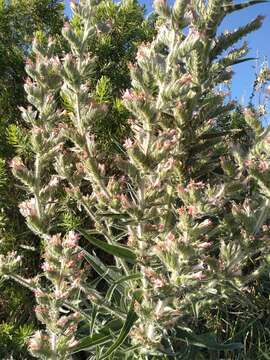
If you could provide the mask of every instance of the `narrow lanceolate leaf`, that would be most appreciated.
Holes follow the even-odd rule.
[[[134,312],[133,307],[133,303],[128,314],[125,322],[116,341],[115,341],[107,351],[100,359],[101,360],[106,359],[112,354],[123,344],[127,337],[131,329],[138,318],[137,314]]]
[[[110,286],[110,287],[106,295],[106,298],[110,301],[115,289],[118,289],[119,285],[125,284],[129,284],[127,282],[131,280],[134,282],[136,280],[138,280],[143,276],[139,273],[134,273],[136,274],[131,274],[127,276],[122,277]]]
[[[81,250],[83,253],[85,258],[97,273],[104,279],[110,283],[118,280],[119,278],[120,280],[120,275],[116,272],[104,265],[102,261],[96,256],[91,255],[90,253],[85,250],[81,248]]]
[[[121,275],[107,266],[105,266],[99,258],[90,254],[86,250],[82,250],[83,253],[86,260],[91,266],[100,276],[100,278],[104,279],[109,285],[113,284],[114,289],[116,289],[119,293],[123,295],[124,293],[125,287],[129,284],[122,281],[121,280]]]
[[[109,244],[103,241],[98,239],[93,236],[88,234],[87,231],[82,230],[78,231],[91,243],[109,254],[113,255],[120,258],[124,258],[125,259],[134,261],[136,259],[136,255],[132,250],[127,247],[121,245]]]
[[[256,18],[249,23],[239,28],[232,32],[225,34],[224,33],[220,35],[217,39],[215,44],[213,48],[210,52],[210,57],[212,60],[216,58],[223,52],[243,38],[243,37],[252,32],[260,28],[262,24],[262,22],[264,18],[261,16],[257,16]]]
[[[97,346],[105,345],[106,344],[112,341],[112,335],[96,334],[92,336],[88,336],[81,339],[78,344],[74,347],[70,353],[70,355],[77,353],[84,350],[84,351],[87,350],[89,351],[93,349]]]
[[[182,328],[179,332],[182,336],[182,342],[183,340],[187,343],[194,346],[199,347],[205,348],[218,351],[227,350],[233,350],[240,349],[244,346],[240,343],[219,344],[215,338],[212,334],[206,334],[198,335],[192,332],[190,329],[186,328]]]
[[[243,3],[235,4],[225,5],[224,7],[224,11],[227,13],[225,14],[229,14],[235,11],[237,11],[251,6],[262,3],[266,3],[269,1],[267,0],[253,0]]]
[[[230,65],[234,65],[239,64],[244,62],[257,60],[257,58],[251,57],[247,58],[241,59],[238,60],[236,60]]]

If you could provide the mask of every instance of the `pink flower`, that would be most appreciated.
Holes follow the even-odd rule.
[[[80,236],[79,234],[74,232],[75,231],[70,231],[68,234],[68,235],[64,241],[64,245],[69,248],[72,248],[77,246],[78,244],[79,238],[80,240]]]
[[[254,115],[253,111],[249,108],[245,108],[243,112],[245,116],[252,117],[254,117]]]
[[[40,315],[44,314],[48,314],[48,308],[45,306],[43,306],[39,305],[35,307],[35,310],[36,314],[42,314]]]
[[[61,327],[64,327],[68,321],[68,318],[66,316],[62,316],[57,322],[57,325]]]
[[[106,170],[105,165],[105,164],[98,163],[100,164],[98,164],[98,168],[103,176],[104,175],[105,175]]]
[[[248,167],[248,168],[253,166],[254,164],[254,160],[245,160],[244,163],[245,166]]]
[[[163,144],[163,149],[166,150],[168,149],[173,145],[171,141],[169,140],[165,140]]]
[[[201,249],[207,249],[211,247],[213,243],[211,242],[201,242],[203,243],[196,244],[195,247]]]
[[[155,271],[154,273],[153,269],[149,268],[149,267],[147,268],[143,266],[142,265],[142,270],[146,277],[150,278],[155,277],[155,278],[157,277]]]
[[[172,157],[167,160],[167,161],[164,165],[164,170],[167,171],[168,171],[172,169],[176,163],[176,162]]]
[[[64,24],[64,29],[67,30],[70,28],[70,23],[66,21]]]
[[[60,177],[56,175],[53,175],[50,180],[48,185],[50,188],[55,187],[59,184],[60,180]]]
[[[56,56],[52,58],[49,61],[49,65],[51,66],[53,71],[59,71],[59,68],[61,64],[61,62],[58,56]],[[58,111],[55,113],[59,114],[61,113],[60,110],[56,110]],[[53,40],[51,44],[55,43],[53,42]]]
[[[134,99],[134,94],[130,89],[126,89],[122,96],[122,100],[127,100],[129,101]]]
[[[124,209],[128,209],[132,206],[131,205],[126,195],[122,194],[121,193],[120,198],[121,204]]]
[[[177,130],[175,129],[170,129],[169,132],[170,135],[173,136],[177,134]]]
[[[195,182],[195,181],[191,179],[189,182],[189,184],[187,186],[188,189],[200,189],[205,187],[205,185],[202,181],[198,182]]]
[[[159,224],[158,227],[159,232],[163,232],[165,227],[164,224]]]
[[[26,58],[25,63],[25,64],[30,66],[33,65],[33,60],[32,62],[31,58]]]
[[[222,162],[226,161],[226,157],[224,156],[220,156],[219,158],[221,162]]]
[[[16,157],[9,162],[9,166],[16,171],[21,171],[26,170],[26,168],[21,158],[17,157]]]
[[[79,260],[83,260],[84,258],[84,252],[82,251],[77,254],[77,259]]]
[[[162,184],[160,180],[160,179],[157,178],[152,184],[153,187],[157,189],[161,189]]]
[[[136,56],[136,60],[139,61],[144,59],[146,55],[147,51],[148,50],[150,45],[148,44],[142,43],[138,48]]]
[[[54,271],[54,269],[48,262],[44,262],[41,266],[42,270],[45,271],[50,272]]]
[[[25,80],[25,83],[26,85],[31,87],[32,85],[33,87],[33,82],[31,78],[29,77],[28,76]]]
[[[188,209],[188,214],[191,216],[195,215],[197,211],[197,210],[196,206],[189,206]]]
[[[164,250],[169,251],[171,250],[175,243],[175,235],[171,232],[169,232],[166,237],[165,239],[164,246]]]
[[[191,275],[191,278],[197,280],[202,280],[206,278],[206,276],[202,271],[198,271],[200,272],[197,272]]]
[[[64,335],[66,336],[70,336],[71,334],[75,334],[75,333],[77,329],[77,325],[73,324],[75,325],[71,325],[65,330]]]
[[[192,81],[192,77],[191,74],[187,74],[189,73],[185,74],[177,81],[180,85],[184,85],[190,83]]]
[[[133,147],[133,143],[131,139],[129,138],[125,140],[124,145],[125,149],[127,150],[132,148]]]
[[[48,342],[48,336],[40,331],[36,331],[34,335],[30,339],[28,344],[30,352],[31,351],[37,351],[41,350],[44,345],[44,343]]]
[[[267,172],[265,171],[269,170],[269,163],[267,161],[263,160],[262,159],[259,163],[259,166],[258,167],[261,172]]]
[[[29,350],[33,352],[41,350],[41,341],[40,343],[37,339],[34,338],[30,339],[29,344],[28,342]]]
[[[186,190],[183,186],[179,185],[177,187],[177,191],[180,195],[182,192],[182,194],[186,192]]]
[[[42,344],[40,340],[41,339],[39,339],[35,337],[34,337],[30,339],[28,344],[30,352],[31,351],[37,351],[41,350]]]
[[[143,92],[136,92],[129,89],[126,89],[122,96],[122,100],[132,101],[133,100],[145,100],[146,98],[146,94]]]
[[[154,288],[160,288],[165,286],[165,282],[161,279],[159,278],[155,278],[157,279],[153,279],[153,282]]]
[[[36,217],[37,215],[36,202],[35,198],[30,198],[32,199],[23,202],[19,204],[19,209],[21,213],[24,217]]]
[[[54,293],[54,297],[57,299],[63,299],[67,297],[68,296],[68,292],[67,291],[65,292],[61,291],[63,290],[57,289],[59,290],[55,290]]]
[[[171,232],[169,232],[166,237],[166,240],[169,241],[174,241],[175,239],[175,235]]]
[[[164,244],[167,251],[169,251],[175,243],[175,235],[171,232],[169,232],[166,237],[165,240],[165,244]]]
[[[79,344],[79,341],[77,340],[73,337],[69,342],[69,347],[73,347]]]
[[[58,246],[61,245],[61,234],[56,234],[52,236],[51,236],[50,240],[50,244],[54,246]]]
[[[129,62],[128,65],[127,65],[129,70],[133,70],[135,67],[135,65],[133,63]]]
[[[40,297],[44,297],[45,295],[45,294],[42,290],[38,289],[35,289],[34,291],[35,297],[39,298]]]
[[[42,128],[37,126],[33,126],[32,131],[33,134],[35,135],[39,135],[43,133],[44,132],[44,128],[43,130]]]
[[[66,265],[68,268],[71,268],[75,266],[75,261],[73,260],[71,260],[67,262]]]
[[[183,206],[179,208],[178,207],[177,211],[179,215],[180,216],[184,215],[186,212],[185,206],[184,208]]]
[[[121,184],[125,184],[127,181],[127,177],[124,175],[122,175],[119,179],[119,183]]]

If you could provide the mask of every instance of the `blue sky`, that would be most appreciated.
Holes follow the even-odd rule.
[[[240,11],[227,17],[227,19],[221,24],[221,30],[224,29],[233,30],[245,24],[256,17],[258,15],[262,15],[266,16],[264,23],[261,29],[249,35],[247,38],[250,49],[249,57],[257,57],[259,54],[259,59],[258,63],[262,62],[265,57],[270,59],[270,3],[265,4],[260,4]],[[254,73],[256,65],[255,60],[247,63],[234,66],[235,74],[232,87],[233,97],[237,97],[246,103],[250,94],[254,77]],[[146,14],[150,12],[152,8],[152,1],[148,0],[140,0],[140,3],[146,5]],[[65,0],[66,9],[66,13],[70,15],[70,10],[69,6],[70,0]]]

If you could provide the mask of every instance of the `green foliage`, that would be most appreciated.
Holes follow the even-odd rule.
[[[0,160],[0,192],[2,188],[3,190],[3,186],[4,188],[7,180],[7,175],[6,171],[5,160],[1,159]]]
[[[1,125],[0,129],[1,149],[0,147],[1,154],[5,154],[5,151],[12,151],[5,140],[5,127],[14,122],[18,122],[20,118],[18,106],[25,104],[25,99],[23,87],[23,83],[26,76],[24,68],[25,64],[25,58],[29,53],[33,36],[36,31],[42,31],[46,33],[46,36],[52,35],[56,35],[59,31],[63,23],[63,4],[57,0],[25,0],[21,1],[13,0],[8,2],[2,1],[0,5],[0,37],[1,41],[0,50],[0,109],[0,113]]]
[[[98,81],[96,85],[95,94],[95,99],[99,102],[101,103],[110,101],[112,97],[112,89],[111,85],[110,80],[108,77],[104,76],[102,76]]]
[[[7,144],[12,146],[12,147],[16,152],[19,156],[23,156],[27,159],[31,157],[32,151],[29,139],[29,130],[15,124],[11,124],[7,127],[6,132],[6,136]]]
[[[2,357],[2,359],[10,359],[12,358],[20,360],[32,359],[31,358],[27,351],[27,343],[33,331],[34,327],[28,324],[22,325],[17,328],[14,327],[14,324],[8,323],[2,323],[0,326],[0,354]]]
[[[77,229],[81,226],[82,222],[82,221],[78,215],[74,214],[74,213],[70,211],[68,212],[64,212],[62,215],[62,221],[61,225],[66,232],[69,231],[76,229]]]

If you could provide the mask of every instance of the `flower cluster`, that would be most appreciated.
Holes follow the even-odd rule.
[[[80,291],[81,284],[87,276],[83,267],[82,262],[83,257],[81,252],[78,247],[79,235],[71,230],[64,238],[59,234],[51,236],[46,245],[42,268],[44,276],[49,279],[52,285],[52,291],[42,289],[38,283],[34,292],[37,303],[35,310],[36,316],[42,323],[46,325],[46,332],[37,331],[29,341],[29,350],[33,356],[43,359],[54,358],[68,359],[69,353],[72,348],[76,346],[78,342],[75,338],[76,331],[79,323],[82,318],[79,312],[72,310],[72,305]],[[69,312],[63,311],[63,307],[69,308]]]

